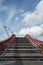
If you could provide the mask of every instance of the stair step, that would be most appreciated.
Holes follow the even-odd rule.
[[[32,46],[32,44],[30,43],[13,43],[12,47],[13,46]]]
[[[1,58],[16,58],[14,57],[18,58],[16,57],[25,58],[23,57],[30,58],[43,58],[43,55],[38,53],[33,54],[35,53],[6,53],[6,54],[0,57]]]
[[[31,41],[29,41],[25,38],[21,37],[23,38],[17,37],[19,38],[15,38],[14,43],[29,43]]]
[[[11,46],[6,49],[11,48],[20,48],[25,49],[23,48],[27,49],[25,48],[30,49],[28,48],[32,49],[36,47],[30,46]]]
[[[21,49],[15,48],[17,49],[13,48],[4,49],[7,51],[10,50],[14,50],[12,51],[17,50],[17,51],[22,50],[31,50],[29,51],[34,50],[32,51],[36,50],[35,51],[38,49],[34,48],[36,49],[29,49],[31,48],[27,49]]]
[[[21,54],[15,53],[7,53],[3,56],[1,56],[0,60],[5,60],[3,61],[8,60],[13,60],[17,59],[28,60],[43,60],[43,55],[38,53],[34,54],[34,53],[29,54],[31,53],[19,53]]]
[[[29,43],[31,42],[21,41],[14,41],[14,43]]]
[[[31,60],[28,61],[28,60],[23,61],[21,58],[21,60],[17,60],[9,61],[2,61],[1,60],[0,65],[21,65],[19,64],[24,65],[43,65],[43,61],[37,60],[34,61],[34,60],[29,61]]]
[[[43,58],[43,55],[39,53],[34,53],[36,54],[32,53],[7,53],[3,55],[2,54],[1,58],[8,58],[12,57],[10,58],[14,57],[12,58],[17,57],[27,57],[34,58],[32,57],[38,58],[36,57],[41,58]]]
[[[34,58],[24,57],[25,58],[19,57],[10,58],[12,57],[8,58],[1,58],[0,61],[14,61],[18,60],[22,61],[20,60],[24,61],[22,60],[31,61],[43,61],[43,58],[36,58],[32,57]]]
[[[14,49],[10,48],[5,50],[7,51],[5,52],[9,52],[7,53],[12,52],[10,53],[14,52],[17,53],[15,52],[24,53],[38,53],[40,52],[36,49]]]
[[[26,60],[24,61],[36,61],[34,62],[39,61],[43,61],[43,58],[34,58],[24,57],[25,58],[20,57],[10,58],[12,57],[8,58],[0,58],[0,61],[14,61],[18,60],[22,61]]]
[[[34,51],[30,50],[32,51],[24,50],[19,50],[18,52],[21,53],[39,53],[39,51]],[[15,53],[18,51],[14,51],[10,50],[11,51],[6,51],[7,53],[11,53],[10,52],[12,53],[15,52]]]

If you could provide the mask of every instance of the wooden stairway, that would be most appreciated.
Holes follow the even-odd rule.
[[[23,60],[28,61],[43,61],[43,55],[39,53],[39,51],[34,47],[32,45],[30,42],[31,41],[29,41],[25,38],[20,37],[16,37],[14,40],[13,44],[12,45],[12,46],[6,48],[3,54],[1,54],[0,59],[0,61],[10,61],[21,60],[25,61]]]

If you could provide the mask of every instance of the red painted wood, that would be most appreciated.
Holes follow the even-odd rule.
[[[33,38],[29,35],[28,34],[24,36],[30,41],[33,46],[37,48],[40,52],[41,53],[42,53],[42,49],[43,50],[41,46],[42,44],[43,46],[43,41],[38,40]]]
[[[9,46],[11,46],[13,42],[15,37],[16,37],[14,33],[10,38],[6,39],[7,40],[0,41],[0,54],[2,54],[6,47],[7,48]]]

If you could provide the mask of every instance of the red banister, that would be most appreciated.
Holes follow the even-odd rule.
[[[43,46],[43,41],[38,40],[33,38],[28,34],[24,36],[30,41],[33,46],[37,48],[40,52],[41,53],[42,53],[42,49],[43,50],[41,46],[42,44]]]
[[[11,46],[16,36],[15,35],[15,34],[12,35],[10,35],[12,36],[7,39],[2,41],[0,41],[0,54],[2,54],[6,47],[7,48],[9,46]]]

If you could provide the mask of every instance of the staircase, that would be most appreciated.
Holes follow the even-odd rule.
[[[0,62],[1,64],[0,65],[2,64],[3,65],[2,62],[7,62],[11,61],[12,62],[17,60],[21,62],[21,61],[25,61],[23,62],[26,63],[26,64],[21,64],[19,62],[19,65],[26,65],[27,63],[27,65],[31,62],[33,63],[33,65],[35,64],[32,62],[38,62],[39,64],[40,65],[40,62],[43,62],[43,55],[39,53],[39,51],[34,47],[32,45],[30,42],[31,41],[29,41],[25,38],[20,37],[16,37],[14,40],[13,44],[12,45],[12,46],[6,48],[3,54],[1,54],[0,58]],[[28,62],[28,63],[25,62],[29,61]],[[7,63],[6,65],[8,65]],[[5,64],[4,63],[4,65],[5,65]],[[15,65],[16,65],[16,64],[15,63]],[[42,65],[43,65],[43,64],[42,63]]]

